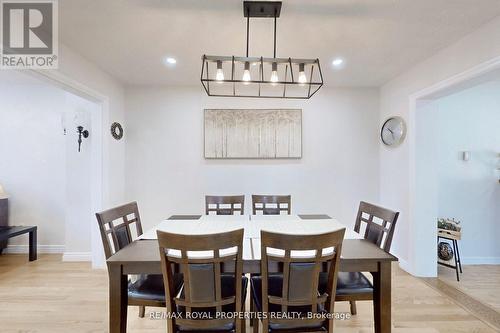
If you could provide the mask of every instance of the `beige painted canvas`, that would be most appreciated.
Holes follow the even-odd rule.
[[[302,154],[302,109],[206,109],[204,116],[205,144],[205,158],[214,159],[258,158],[265,159],[292,158],[301,158]]]

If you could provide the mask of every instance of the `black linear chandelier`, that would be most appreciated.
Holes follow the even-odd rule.
[[[323,79],[319,59],[276,58],[276,23],[281,11],[282,1],[243,1],[244,15],[247,19],[246,50],[246,57],[202,55],[201,82],[208,96],[231,97],[282,98],[310,99],[323,85]],[[249,23],[251,18],[274,18],[274,58],[254,57],[249,57]]]

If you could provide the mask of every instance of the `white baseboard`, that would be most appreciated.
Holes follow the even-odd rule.
[[[37,248],[37,253],[54,254],[59,254],[64,253],[65,247],[64,245],[38,245]],[[21,254],[28,253],[29,251],[29,246],[27,245],[8,245],[6,249],[5,248],[5,253],[16,254]]]
[[[500,257],[465,257],[461,258],[462,262],[463,265],[500,265]]]
[[[63,254],[62,261],[72,262],[75,262],[92,261],[92,256],[91,252],[66,252]]]

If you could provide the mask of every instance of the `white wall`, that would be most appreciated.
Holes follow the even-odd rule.
[[[99,136],[102,141],[92,159],[91,169],[93,174],[102,173],[102,179],[96,187],[97,182],[92,182],[92,191],[101,195],[92,199],[93,212],[122,203],[124,199],[124,169],[125,138],[120,141],[113,140],[108,129],[113,121],[124,123],[124,89],[120,82],[115,79],[94,64],[77,54],[60,42],[59,49],[59,70],[41,70],[35,74],[50,82],[85,98],[91,97],[95,101],[100,103],[102,107],[99,115],[92,114],[92,123],[99,125],[94,129],[94,137]],[[94,267],[102,267],[104,257],[101,249],[102,245],[98,235],[97,224],[92,232],[92,248],[98,249],[93,254]],[[61,244],[59,240],[51,239],[39,244],[48,246]],[[103,157],[101,162],[96,156]],[[4,77],[0,77],[1,82]]]
[[[0,112],[0,156],[5,156],[0,161],[0,180],[9,195],[10,213],[9,224],[14,225],[37,225],[39,250],[45,252],[86,253],[88,259],[91,248],[91,225],[96,223],[91,211],[91,152],[94,133],[91,127],[91,113],[99,113],[100,106],[69,93],[55,86],[21,72],[9,71],[1,71],[0,76],[0,98],[2,105]],[[18,252],[26,251],[28,236],[13,238],[9,243],[9,251]],[[90,130],[90,137],[83,142],[81,152],[77,152],[77,137],[76,128],[79,124]]]
[[[63,134],[62,120],[61,116],[64,111],[65,95],[61,90],[11,71],[0,71],[0,78],[0,182],[10,196],[9,203],[10,218],[8,222],[12,225],[39,225],[38,243],[45,246],[44,251],[61,252],[64,248],[65,231],[64,227],[66,194],[65,138]],[[22,239],[18,237],[11,240],[10,244],[27,244],[27,236]]]
[[[125,145],[126,133],[122,141],[117,141],[111,137],[109,128],[114,121],[124,123],[124,88],[120,82],[105,72],[105,71],[73,51],[62,43],[59,44],[59,69],[42,72],[41,74],[57,81],[61,79],[66,83],[71,82],[74,87],[78,87],[85,91],[90,91],[98,95],[104,99],[102,117],[102,136],[103,140],[102,147],[103,189],[102,208],[105,209],[123,202],[124,196],[124,172],[125,168],[123,164],[125,151]],[[76,88],[73,92],[77,94],[80,93]]]
[[[500,150],[500,82],[491,82],[443,98],[436,101],[438,111],[437,115],[438,129],[437,133],[438,145],[437,163],[438,169],[438,213],[440,217],[453,217],[462,221],[463,235],[460,245],[461,255],[464,263],[493,263],[500,264],[500,246],[498,246],[498,237],[500,233],[500,186],[496,169],[498,163]],[[470,160],[466,162],[462,160],[460,155],[461,151],[468,151],[472,154]]]
[[[95,133],[92,122],[92,114],[101,112],[99,105],[69,93],[65,93],[65,105],[66,111],[65,116],[66,138],[66,194],[64,204],[66,210],[65,221],[65,245],[64,260],[81,259],[89,259],[91,250],[91,226],[95,224],[95,216],[92,210],[92,174],[91,165],[93,149],[95,149]],[[90,133],[88,138],[82,138],[80,152],[78,152],[78,139],[77,126],[82,126]]]
[[[126,191],[128,199],[138,201],[146,230],[173,213],[204,213],[204,194],[224,195],[246,194],[246,212],[250,212],[252,194],[292,194],[292,213],[326,213],[349,225],[353,224],[359,200],[378,201],[379,182],[378,135],[378,91],[374,89],[358,89],[332,90],[324,88],[309,101],[229,98],[206,97],[202,87],[129,88],[126,94],[126,120],[128,133],[126,151]],[[303,158],[299,160],[205,160],[203,156],[203,108],[303,108]]]
[[[415,126],[410,103],[410,96],[453,76],[457,75],[478,65],[500,57],[500,18],[497,18],[421,63],[415,66],[383,86],[380,95],[380,125],[389,116],[398,115],[403,117],[409,125],[408,139],[398,149],[389,149],[380,144],[380,199],[383,205],[399,209],[401,213],[393,244],[393,250],[399,257],[405,269],[417,275],[432,276],[436,274],[436,267],[428,265],[426,257],[435,257],[435,240],[428,237],[420,238],[420,229],[428,229],[435,226],[435,221],[417,221],[413,215],[412,196],[415,192],[415,178],[413,173],[414,167],[411,160],[410,144],[417,133],[411,131]]]

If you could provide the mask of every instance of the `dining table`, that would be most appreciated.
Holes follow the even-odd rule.
[[[109,282],[109,333],[125,333],[127,329],[128,275],[147,274],[162,274],[159,248],[156,234],[157,230],[180,234],[214,234],[239,229],[244,229],[243,251],[243,273],[260,273],[260,230],[290,234],[318,234],[346,228],[341,254],[339,270],[343,272],[370,272],[373,278],[373,284],[374,332],[379,333],[391,333],[391,262],[398,261],[396,257],[386,252],[334,218],[324,214],[302,214],[300,215],[173,215],[145,232],[130,244],[117,252],[107,259]]]

